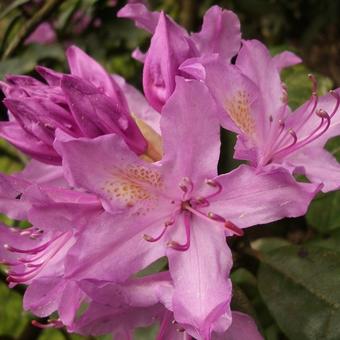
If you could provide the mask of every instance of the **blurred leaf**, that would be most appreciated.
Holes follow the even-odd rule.
[[[132,339],[137,340],[145,340],[156,339],[158,330],[158,325],[153,325],[155,326],[144,328],[140,328],[135,331],[134,338]]]
[[[24,164],[23,160],[19,157],[22,157],[17,153],[15,149],[5,141],[0,139],[0,172],[3,173],[9,174],[18,171],[22,169]]]
[[[12,11],[18,7],[22,5],[31,1],[32,0],[14,0],[16,1],[11,1],[13,2],[9,4],[1,14],[0,12],[0,20],[4,18],[6,16]]]
[[[65,340],[65,339],[63,335],[59,330],[55,329],[47,329],[43,331],[39,337],[38,340]]]
[[[245,293],[237,284],[233,284],[233,291],[231,304],[231,308],[232,310],[236,310],[247,314],[250,315],[255,318],[256,314],[254,308],[252,304]]]
[[[307,242],[307,244],[325,248],[333,250],[338,251],[340,250],[340,229],[339,229],[326,236],[319,236]]]
[[[65,60],[64,59],[64,52],[60,45],[56,44],[50,45],[48,47],[40,45],[35,45],[31,44],[20,56],[8,59],[0,62],[0,80],[7,74],[13,73],[14,74],[24,74],[32,71],[38,63],[41,60],[49,58],[54,59],[61,61]]]
[[[7,41],[13,32],[21,18],[22,18],[20,14],[17,15],[10,19],[9,24],[8,22],[7,26],[2,35],[1,48],[0,47],[1,55],[4,50],[6,46]]]
[[[4,283],[0,282],[0,335],[4,336],[5,335],[16,337],[21,333],[29,319],[28,315],[22,310],[22,299],[20,295],[14,291],[9,289]]]
[[[340,191],[323,194],[321,193],[311,204],[306,217],[309,224],[314,228],[323,233],[327,233],[333,230],[340,228],[340,216],[339,212],[340,200]]]
[[[290,340],[313,340],[317,339],[330,340],[340,339],[340,253],[319,247],[311,246],[296,246],[292,245],[276,249],[270,252],[261,254],[262,261],[259,272],[258,279],[260,293],[279,326]]]
[[[254,241],[251,244],[252,249],[259,251],[266,252],[286,246],[291,244],[286,239],[275,237],[268,237],[266,238],[261,238]]]
[[[336,158],[339,163],[340,161],[340,136],[339,136],[332,138],[326,143],[325,148]]]

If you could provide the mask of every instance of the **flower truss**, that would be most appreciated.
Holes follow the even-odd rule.
[[[9,75],[0,84],[6,97],[4,103],[8,109],[9,121],[0,123],[0,135],[31,159],[22,172],[0,177],[0,212],[13,219],[30,221],[31,227],[22,229],[0,225],[0,260],[8,269],[9,287],[25,284],[24,308],[39,317],[58,315],[45,324],[34,322],[39,327],[66,327],[68,331],[88,335],[112,334],[118,339],[131,339],[135,328],[159,323],[158,339],[199,339],[256,340],[262,338],[253,320],[247,315],[231,310],[232,286],[229,275],[232,265],[232,255],[225,238],[242,237],[244,228],[305,214],[310,202],[318,192],[339,189],[339,164],[322,148],[328,139],[339,134],[339,89],[319,99],[316,93],[316,80],[311,76],[313,91],[310,101],[292,113],[288,105],[286,89],[280,79],[280,70],[301,61],[288,51],[271,58],[265,47],[257,41],[241,41],[240,24],[235,14],[215,6],[206,12],[201,32],[189,34],[164,13],[150,12],[142,3],[130,3],[119,12],[119,16],[133,19],[137,25],[153,34],[147,54],[135,51],[134,56],[144,63],[143,80],[144,96],[118,76],[108,74],[95,60],[73,45],[66,52],[71,74],[62,74],[38,65],[37,70],[45,80],[40,81],[28,76]],[[250,161],[227,173],[218,175],[217,168],[220,152],[220,125],[238,135],[234,158]],[[141,277],[139,272],[164,256],[169,264],[165,271]],[[305,174],[311,183],[299,183],[294,176],[297,172]],[[236,63],[231,65],[231,58],[236,55]]]

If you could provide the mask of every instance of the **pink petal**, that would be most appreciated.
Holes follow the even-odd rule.
[[[143,86],[145,95],[149,102],[156,110],[160,112],[163,106],[174,90],[175,86],[175,78],[178,67],[189,55],[190,49],[186,39],[186,33],[175,24],[162,12],[160,15],[159,20],[148,51],[145,60],[143,72]]]
[[[220,54],[223,59],[230,60],[235,55],[236,55],[240,47],[241,41],[240,23],[238,17],[232,11],[224,10],[218,6],[214,5],[204,15],[202,28],[199,33],[192,34],[192,38],[197,45],[201,55],[216,53]]]
[[[145,30],[153,34],[156,28],[160,13],[158,12],[153,12],[149,11],[145,5],[140,3],[134,3],[136,4],[129,3],[119,10],[117,16],[121,18],[127,18],[135,21],[135,25],[140,28]]]
[[[180,180],[184,177],[188,177],[194,182],[201,182],[208,177],[214,177],[216,174],[220,148],[220,133],[216,106],[206,86],[200,82],[195,80],[188,80],[178,77],[175,91],[165,106],[162,112],[161,128],[163,137],[164,157],[162,161],[168,172],[173,178],[173,185],[177,189]]]
[[[193,218],[191,225],[191,243],[190,248],[186,251],[168,250],[167,254],[169,261],[169,268],[174,285],[173,308],[175,320],[184,326],[189,334],[196,338],[208,339],[212,330],[216,327],[218,322],[222,318],[223,329],[219,329],[219,331],[225,331],[231,321],[229,306],[231,295],[231,285],[228,278],[232,263],[232,255],[225,241],[224,230],[212,224],[210,225],[198,218]]]
[[[222,192],[210,201],[210,210],[217,213],[242,228],[259,224],[267,223],[287,217],[295,217],[305,215],[309,204],[321,187],[313,184],[299,183],[284,169],[275,169],[266,173],[258,172],[254,168],[243,165],[228,174],[218,176],[216,179],[223,187]]]

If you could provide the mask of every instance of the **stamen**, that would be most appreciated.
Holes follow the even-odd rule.
[[[190,224],[191,218],[190,214],[184,212],[184,221],[186,236],[186,242],[185,244],[181,244],[176,241],[169,241],[167,244],[168,247],[179,251],[185,251],[189,249],[190,245],[190,228],[191,228]]]
[[[308,77],[312,84],[312,95],[315,95],[316,97],[317,93],[317,81],[316,77],[312,74],[308,74]]]
[[[230,221],[225,221],[225,223],[224,227],[227,229],[231,231],[238,236],[242,236],[244,235],[244,231],[240,228],[238,227]]]
[[[206,179],[205,182],[210,186],[217,189],[215,192],[209,195],[202,197],[206,200],[208,200],[217,195],[222,191],[223,187],[218,181],[211,179]]]
[[[190,195],[192,192],[193,188],[193,184],[191,180],[187,177],[183,177],[180,183],[179,184],[180,189],[182,190],[184,194],[183,195],[183,200],[187,200]]]
[[[149,235],[145,234],[143,236],[144,239],[149,242],[155,242],[161,239],[167,230],[168,226],[169,225],[165,225],[162,230],[160,234],[156,237],[153,237]]]
[[[340,104],[340,97],[339,93],[333,90],[332,90],[330,91],[329,91],[332,96],[336,99],[336,103],[335,107],[330,115],[330,119],[331,118],[334,116],[338,109]]]
[[[294,143],[295,145],[298,139],[296,134],[293,129],[290,128],[288,131],[288,132],[293,138],[293,142],[287,147],[290,147],[294,145]]]
[[[211,219],[215,220],[216,221],[224,223],[225,221],[225,219],[219,215],[216,214],[212,212],[208,212],[207,216]]]
[[[199,197],[194,199],[193,198],[192,203],[194,206],[207,207],[210,205],[209,201],[204,197]]]
[[[242,236],[244,234],[243,230],[239,228],[231,222],[227,220],[221,216],[216,214],[210,211],[207,215],[201,211],[196,209],[194,209],[188,205],[184,207],[189,211],[197,216],[202,218],[210,222],[214,221],[223,224],[225,228],[229,229],[231,231],[236,235],[238,236]]]
[[[167,228],[175,223],[175,218],[171,218],[165,222],[164,227],[161,232],[159,236],[155,237],[149,236],[151,235],[144,234],[143,237],[146,241],[151,242],[155,242],[161,239],[167,230]]]
[[[62,322],[59,320],[47,320],[49,321],[45,324],[41,323],[40,322],[36,320],[32,320],[32,325],[36,327],[44,329],[53,328],[62,328],[64,326]]]

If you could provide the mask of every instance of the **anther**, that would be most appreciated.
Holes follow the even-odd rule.
[[[308,74],[308,78],[309,78],[312,84],[312,94],[313,96],[317,96],[317,82],[316,77],[312,74]]]
[[[190,244],[187,243],[182,245],[175,241],[170,241],[166,243],[167,247],[171,248],[178,251],[185,251],[189,249],[190,245]]]
[[[330,118],[328,114],[325,110],[321,109],[318,109],[316,112],[316,113],[319,117],[324,119],[328,119]]]
[[[289,134],[293,137],[293,141],[291,145],[293,145],[297,142],[297,138],[298,139],[296,134],[294,130],[290,128],[288,131]]]
[[[218,186],[218,182],[215,181],[211,179],[207,179],[205,180],[206,184],[207,184],[211,186],[216,187]]]
[[[40,322],[36,320],[32,320],[32,322],[31,322],[33,326],[44,329],[51,328],[61,328],[63,327],[63,323],[59,320],[48,320],[46,324],[40,323]]]
[[[216,221],[224,223],[225,222],[226,222],[225,218],[223,218],[223,217],[212,212],[208,212],[207,216],[211,219]]]
[[[244,231],[240,228],[235,225],[235,224],[230,221],[225,221],[225,225],[224,223],[225,228],[231,231],[238,236],[242,236],[244,235]]]
[[[183,177],[180,183],[179,184],[180,189],[185,193],[186,193],[192,190],[193,186],[193,184],[191,180],[187,177]]]

